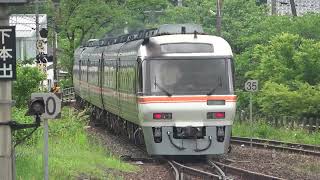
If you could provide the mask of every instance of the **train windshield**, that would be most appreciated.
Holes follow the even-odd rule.
[[[146,66],[146,75],[144,81],[144,95],[165,95],[169,96],[174,95],[219,95],[232,94],[233,92],[231,63],[231,59],[206,59],[166,60],[160,59],[162,60],[148,60]]]

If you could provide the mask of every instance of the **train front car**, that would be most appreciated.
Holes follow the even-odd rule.
[[[150,37],[140,49],[141,56],[140,63],[142,77],[141,79],[142,85],[139,90],[138,103],[140,125],[143,130],[144,138],[148,153],[152,155],[210,155],[226,153],[228,150],[233,120],[235,116],[236,100],[233,87],[233,69],[232,52],[228,43],[220,37],[196,34],[181,34]]]

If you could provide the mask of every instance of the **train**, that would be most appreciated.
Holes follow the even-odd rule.
[[[102,124],[117,134],[127,135],[129,140],[137,144],[144,144],[149,155],[216,155],[225,153],[229,150],[232,126],[235,115],[237,97],[234,93],[234,63],[232,50],[227,41],[220,37],[206,34],[200,25],[190,24],[165,24],[156,28],[146,29],[115,37],[90,40],[85,44],[76,49],[74,54],[73,81],[77,101],[89,104],[93,107],[92,115]]]

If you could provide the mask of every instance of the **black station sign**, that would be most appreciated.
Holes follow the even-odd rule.
[[[16,42],[15,27],[13,26],[0,26],[0,80],[15,80],[16,78]]]

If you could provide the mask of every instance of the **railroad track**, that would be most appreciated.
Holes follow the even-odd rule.
[[[202,169],[197,168],[192,166],[192,167],[175,161],[173,160],[167,160],[168,164],[171,166],[174,171],[175,175],[175,180],[181,180],[193,178],[194,179],[215,179],[219,180],[222,179],[226,179],[224,172],[217,166],[214,167],[218,169],[218,173],[216,174],[206,171]]]
[[[252,138],[252,142],[250,138],[246,137],[234,137],[234,135],[231,139],[231,143],[236,144],[243,144],[248,145],[252,144],[253,147],[257,147],[271,149],[282,150],[291,152],[296,153],[302,153],[308,155],[320,156],[320,146],[316,146],[310,145],[305,144],[291,143],[280,141],[270,140],[266,139]]]
[[[248,180],[284,180],[281,178],[251,171],[243,169],[217,161],[207,160],[207,163],[202,164],[201,166],[192,164],[193,165],[187,165],[183,163],[177,162],[173,160],[167,160],[169,165],[171,166],[174,171],[175,176],[175,180],[193,179],[216,180],[214,179],[223,180],[243,179]]]
[[[232,179],[234,178],[229,178],[229,176],[233,176],[232,177],[236,176],[235,180],[236,179],[255,180],[284,180],[284,179],[277,177],[260,173],[255,172],[243,169],[230,165],[221,162],[213,161],[209,161],[209,163],[213,163],[220,167],[227,176],[226,175],[226,179]]]

